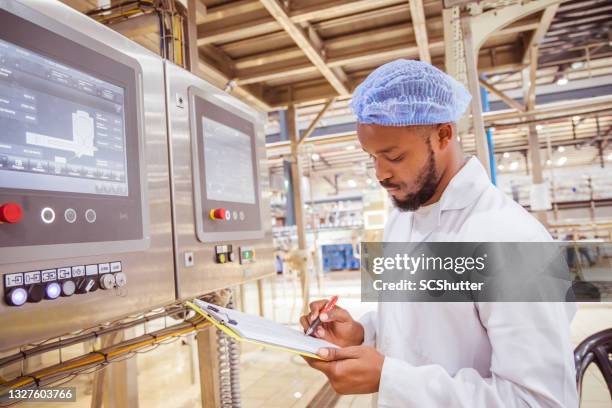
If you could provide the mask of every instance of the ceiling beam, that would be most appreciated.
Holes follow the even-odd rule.
[[[204,19],[198,19],[199,45],[220,41],[226,42],[235,41],[259,41],[264,40],[259,38],[247,38],[272,33],[280,28],[274,19],[269,16],[260,16],[257,12],[262,10],[262,6],[259,0],[242,0],[233,3],[208,8]],[[343,14],[350,8],[357,10],[363,8],[367,9],[378,8],[366,12],[362,15],[358,14],[338,19],[327,20],[316,24],[316,28],[329,26],[345,20],[349,24],[349,18],[356,22],[374,18],[381,13],[387,13],[384,15],[393,15],[398,13],[409,12],[410,8],[408,4],[398,4],[397,0],[339,0],[335,2],[323,2],[307,9],[295,10],[290,18],[293,23],[303,23],[307,14],[313,12],[317,15],[323,16],[327,19],[331,15]],[[495,36],[537,29],[538,22],[531,19],[526,19],[505,27],[494,34]],[[259,17],[250,19],[243,24],[233,24],[229,26],[224,26],[218,23],[222,20],[248,13],[255,13]],[[441,18],[436,17],[428,20],[428,25],[435,26],[442,24]],[[286,33],[278,33],[273,36],[283,37]],[[214,28],[209,27],[212,22]]]
[[[489,10],[481,14],[472,17],[475,50],[479,50],[485,41],[494,33],[502,29],[535,13],[538,13],[548,7],[561,2],[563,0],[538,0],[525,3],[519,3],[510,5],[502,8]]]
[[[327,65],[332,68],[341,67],[351,64],[375,63],[398,58],[414,58],[418,57],[418,46],[407,44],[397,44],[390,46],[351,53],[327,58]],[[277,66],[270,70],[254,69],[237,72],[236,82],[241,85],[257,83],[275,79],[317,72],[317,68],[309,63],[301,63],[283,67]],[[444,42],[442,38],[437,38],[432,40],[429,44],[430,49],[436,52],[443,52],[444,46]],[[514,64],[498,67],[502,72],[520,70],[523,66],[519,64]],[[330,96],[326,93],[314,99],[326,99]],[[491,68],[490,67],[485,70],[491,73],[495,73],[495,67]],[[277,101],[273,105],[289,103],[287,101],[281,102]],[[479,65],[482,71],[482,64]],[[307,100],[301,100],[302,103]]]
[[[564,114],[569,115],[580,114],[584,114],[584,111],[591,111],[612,108],[612,96],[606,95],[596,97],[577,100],[559,102],[543,104],[535,108],[532,114],[537,116],[538,120],[546,120],[550,114],[551,117]],[[503,123],[495,123],[498,121],[503,121],[516,119],[520,119],[521,115],[514,111],[497,111],[487,112],[483,114],[485,121],[489,126],[503,126]]]
[[[276,0],[260,0],[264,6],[293,40],[302,50],[310,60],[340,95],[346,95],[350,94],[349,88],[330,67],[328,67],[322,54],[320,49],[316,49],[312,42],[304,32],[297,26],[291,20],[281,4]]]
[[[364,51],[341,55],[334,57],[330,57],[328,60],[328,65],[332,67],[337,66],[343,66],[349,64],[369,62],[375,62],[382,59],[389,59],[402,57],[407,58],[413,58],[419,56],[419,49],[417,45],[401,44],[396,44],[398,45],[387,46],[380,48]],[[429,48],[431,49],[443,51],[444,47],[444,42],[442,38],[437,38],[429,43]]]
[[[494,75],[508,73],[515,73],[525,68],[529,64],[513,63],[507,63],[509,64],[495,65],[484,66],[479,63],[479,74]]]
[[[235,75],[235,65],[232,59],[230,58],[223,52],[216,47],[212,45],[207,45],[198,48],[200,55],[205,57],[205,59],[213,62],[225,72],[228,76],[233,78]]]
[[[300,138],[297,145],[301,145],[313,132],[323,116],[327,111],[331,107],[335,100],[335,98],[330,98],[325,104],[321,110],[317,115],[312,121],[304,133]]]
[[[296,23],[300,23],[322,18],[327,19],[350,14],[357,13],[373,9],[387,6],[397,4],[399,0],[338,0],[334,1],[328,1],[314,5],[295,10],[290,13],[291,20]]]
[[[220,89],[225,89],[233,83],[229,77],[224,73],[201,58],[199,59],[198,64],[199,75]],[[232,94],[262,111],[268,111],[272,110],[271,106],[266,103],[263,99],[257,96],[245,87],[238,85],[233,85],[229,91]]]
[[[239,0],[228,4],[224,4],[219,6],[209,7],[203,22],[209,22],[219,20],[240,14],[243,14],[263,9],[259,0]]]
[[[520,112],[525,112],[525,108],[518,102],[508,96],[503,92],[487,81],[479,77],[480,84],[486,89],[498,97],[503,101],[510,107]]]
[[[525,94],[524,98],[526,111],[532,111],[535,107],[537,73],[538,61],[538,49],[537,45],[529,47],[529,54],[528,56],[529,66],[523,70],[523,86]]]
[[[327,100],[338,95],[327,81],[322,80],[316,81],[309,81],[292,86],[293,92],[291,96],[286,87],[270,88],[266,89],[264,96],[271,106],[277,109],[280,109],[287,106],[291,103],[297,104],[312,103],[319,103],[323,104]]]
[[[398,0],[337,0],[333,1],[328,1],[313,5],[299,8],[291,11],[290,16],[291,20],[296,23],[301,23],[324,17],[326,19],[370,10],[400,3]],[[202,22],[209,22],[221,20],[228,17],[244,14],[259,10],[263,7],[259,0],[241,0],[230,3],[217,6],[209,7],[206,15]]]
[[[204,5],[198,0],[187,0],[187,34],[186,51],[188,58],[188,66],[191,72],[197,75],[198,71],[198,62],[200,57],[197,42],[197,17],[199,5]],[[204,12],[206,11],[204,6]]]
[[[342,49],[355,49],[365,43],[380,43],[391,40],[396,40],[401,37],[408,40],[413,33],[412,26],[406,23],[402,23],[393,26],[373,29],[358,33],[339,37],[325,41],[324,45],[327,58],[330,59]],[[238,59],[235,65],[238,70],[252,68],[268,64],[276,64],[283,61],[303,57],[303,52],[297,47],[291,47],[254,55]],[[277,34],[272,34],[265,37],[271,37],[261,40],[273,42],[277,40]],[[227,47],[234,47],[234,44]],[[245,44],[246,49],[249,44]],[[286,35],[283,31],[282,35]]]
[[[414,31],[419,52],[419,59],[424,62],[431,63],[431,57],[429,49],[426,21],[422,0],[409,0],[411,13],[411,18]]]
[[[372,29],[353,34],[341,36],[324,41],[324,46],[327,53],[328,62],[334,60],[334,67],[343,65],[343,57],[335,58],[342,49],[354,49],[363,44],[382,43],[403,38],[407,44],[414,36],[414,27],[408,23],[400,23],[391,26]],[[299,58],[303,54],[298,47],[288,47],[282,49],[241,58],[236,61],[236,70],[247,69],[269,64],[275,64],[286,60]],[[244,40],[223,46],[224,50],[231,51],[238,47],[247,49],[250,43],[262,41],[273,43],[280,40],[285,35],[284,31],[256,38]],[[503,35],[507,32],[521,32],[533,30],[538,27],[538,20],[530,19],[512,24],[494,35]],[[443,53],[443,48],[438,41],[443,39],[439,38],[428,44],[430,52],[439,50]],[[407,47],[408,54],[414,57],[419,56],[412,54],[413,45],[407,45],[402,41],[402,47]],[[443,22],[438,18],[430,18],[427,23],[435,25]]]
[[[550,6],[545,9],[543,13],[537,28],[532,34],[529,39],[525,46],[522,58],[522,61],[524,64],[529,62],[530,52],[530,48],[534,46],[538,46],[548,31],[556,13],[559,7],[558,3]]]
[[[237,75],[236,82],[241,85],[257,83],[288,77],[295,76],[317,72],[317,68],[310,63],[305,63],[303,64],[275,68],[275,69],[251,73],[245,73],[242,75]]]
[[[206,5],[201,1],[203,0],[195,0],[194,4],[195,6],[196,14],[200,15],[200,18],[205,18],[205,17],[207,14],[207,9]]]
[[[303,58],[304,54],[299,47],[291,47],[280,50],[276,50],[258,54],[244,58],[240,58],[235,61],[235,65],[236,69],[241,70],[258,67],[269,64],[277,64],[289,60]]]
[[[339,68],[348,64],[373,62],[377,61],[402,57],[407,58],[416,58],[418,55],[418,47],[406,44],[400,44],[376,49],[357,52],[336,57],[328,58],[327,64],[331,69]],[[304,63],[285,67],[279,67],[266,71],[257,72],[256,70],[246,71],[238,74],[237,82],[240,84],[250,84],[275,79],[309,73],[317,72],[317,68],[309,63]],[[434,49],[443,49],[443,40],[437,39],[429,45]]]
[[[206,23],[198,25],[198,45],[200,46],[217,42],[229,42],[241,39],[246,37],[250,37],[269,33],[280,29],[276,20],[266,16],[262,16],[257,18],[251,19],[247,22],[241,24],[237,24],[227,27],[220,24],[215,24],[216,28],[212,29]]]

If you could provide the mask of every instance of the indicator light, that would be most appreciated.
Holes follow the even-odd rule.
[[[61,288],[58,282],[51,282],[46,286],[45,290],[45,294],[47,299],[55,299],[60,296],[61,292]]]
[[[24,288],[20,287],[19,288],[15,288],[10,291],[7,296],[7,301],[10,305],[15,306],[20,306],[24,304],[27,300],[28,295],[26,290]]]

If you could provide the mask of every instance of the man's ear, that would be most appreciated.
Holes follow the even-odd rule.
[[[440,149],[444,149],[451,143],[454,136],[454,126],[450,123],[439,124],[437,131],[439,144]]]

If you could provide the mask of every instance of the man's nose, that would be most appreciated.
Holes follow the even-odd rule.
[[[376,176],[379,181],[379,182],[385,180],[392,178],[392,174],[389,168],[384,163],[380,163],[383,161],[378,159],[375,163],[375,170]]]

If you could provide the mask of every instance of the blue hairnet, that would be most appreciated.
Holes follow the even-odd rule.
[[[420,61],[400,59],[381,66],[372,72],[354,91],[351,106],[359,124],[375,124],[385,126],[423,125],[456,122],[462,116],[471,100],[471,96],[464,86],[453,78],[432,65]]]

